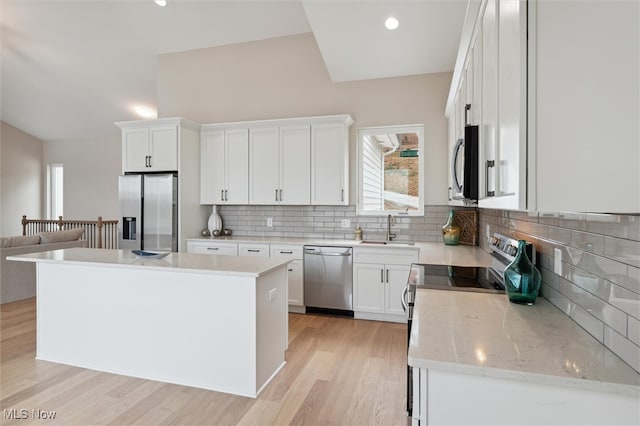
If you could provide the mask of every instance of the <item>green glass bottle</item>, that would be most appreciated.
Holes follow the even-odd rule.
[[[519,240],[517,252],[514,259],[506,268],[504,272],[505,285],[509,300],[514,303],[532,305],[535,301],[540,290],[541,282],[541,274],[528,257],[526,251],[526,240]]]
[[[455,214],[454,210],[450,210],[447,223],[442,227],[443,239],[445,245],[458,245],[460,237],[460,228],[457,224],[455,218]]]

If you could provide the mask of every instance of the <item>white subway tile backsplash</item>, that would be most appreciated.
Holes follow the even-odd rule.
[[[628,326],[627,335],[628,339],[632,341],[636,345],[640,346],[640,320],[636,319],[632,317],[628,317]]]
[[[605,342],[608,347],[636,370],[640,371],[640,317],[640,216],[576,213],[560,213],[534,216],[524,213],[499,210],[480,209],[480,220],[481,246],[487,248],[485,229],[489,224],[491,233],[497,232],[531,241],[539,254],[538,265],[542,272],[543,284],[541,295],[550,301],[596,338]],[[553,255],[556,248],[561,249],[563,256],[562,277],[553,273]]]
[[[605,326],[604,337],[604,344],[637,371],[640,371],[640,347],[610,328]]]

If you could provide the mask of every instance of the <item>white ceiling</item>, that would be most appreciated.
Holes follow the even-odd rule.
[[[0,5],[1,44],[1,100],[0,119],[42,140],[86,140],[117,135],[119,131],[112,122],[139,119],[130,107],[137,103],[156,109],[156,58],[158,54],[252,41],[313,31],[332,79],[336,82],[452,71],[460,39],[466,6],[466,0],[383,0],[371,1],[349,0],[230,1],[216,0],[169,0],[168,7],[160,8],[151,0],[1,0]],[[392,32],[384,29],[383,22],[390,13],[400,18],[400,27]]]

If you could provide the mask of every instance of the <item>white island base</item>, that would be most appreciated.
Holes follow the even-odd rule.
[[[180,269],[182,264],[195,263],[191,254],[173,253],[173,264],[162,259],[125,260],[126,265],[65,261],[74,257],[66,253],[65,260],[53,262],[41,259],[18,259],[37,262],[37,359],[72,365],[107,372],[184,385],[251,397],[255,397],[285,364],[284,355],[287,343],[286,265],[269,264],[258,273],[247,273]],[[120,252],[119,260],[131,254]]]

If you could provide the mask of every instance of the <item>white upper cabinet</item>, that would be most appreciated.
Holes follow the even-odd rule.
[[[473,91],[471,120],[480,124],[479,181],[479,207],[538,212],[565,212],[640,213],[640,142],[640,128],[637,124],[640,113],[640,93],[637,89],[640,78],[640,3],[631,1],[594,2],[516,0],[483,0],[469,3],[473,13],[468,13],[463,30],[460,49],[446,111],[450,121],[450,128],[458,128],[460,91],[465,90],[466,100]],[[473,74],[469,75],[468,63],[473,65]]]
[[[201,204],[304,205],[316,204],[327,205],[348,205],[348,177],[349,127],[353,121],[349,115],[310,117],[213,124],[203,125],[201,141]]]
[[[156,124],[148,121],[146,126],[130,128],[123,128],[122,133],[122,163],[123,172],[143,172],[166,171],[174,171],[178,170],[178,125],[172,125]]]
[[[310,203],[311,158],[310,125],[302,125],[300,126],[288,126],[280,128],[280,202],[287,204],[292,204],[305,205]]]
[[[230,129],[220,129],[203,126],[201,137],[201,169],[200,200],[201,204],[246,204],[248,200],[248,129],[244,128]]]
[[[249,203],[254,204],[295,204],[300,205],[309,204],[310,200],[310,125],[305,125],[257,128],[250,130],[250,152],[249,156],[250,172],[250,194]]]
[[[615,213],[640,213],[640,89],[640,1],[576,1],[539,1],[529,4],[529,38],[537,44],[530,47],[529,103],[530,119],[536,126],[530,127],[529,140],[535,140],[535,163],[529,165],[536,170],[536,187],[532,197],[538,211],[547,212],[569,211]]]
[[[311,124],[311,205],[349,205],[349,187],[348,183],[349,173],[349,128],[352,123],[351,116],[339,116],[339,121]]]

